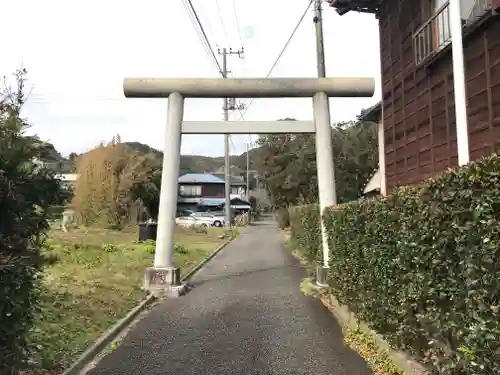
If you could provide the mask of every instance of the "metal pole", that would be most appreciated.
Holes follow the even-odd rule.
[[[452,52],[454,91],[457,137],[458,165],[464,165],[468,163],[470,159],[469,151],[467,114],[466,105],[467,107],[465,76],[465,69],[464,65],[462,27],[460,4],[460,0],[449,0],[449,18],[452,47]]]
[[[324,284],[325,280],[325,268],[328,268],[330,253],[325,229],[322,217],[322,213],[326,207],[336,204],[336,190],[334,168],[329,102],[327,94],[323,92],[318,92],[313,97],[313,104],[314,118],[316,129],[316,147],[317,167],[319,198],[319,202],[321,218],[322,250],[323,258],[323,269],[318,269],[318,275],[317,280],[318,284]],[[315,14],[314,18],[316,34],[317,62],[318,76],[321,78],[326,76],[323,36],[322,17],[321,0],[315,0]]]
[[[158,220],[156,247],[154,259],[154,268],[173,268],[173,253],[175,222],[177,203],[181,142],[181,134],[184,106],[184,99],[179,93],[173,93],[169,96],[168,103],[167,125],[165,130],[164,147],[164,152],[169,155],[163,158]]]
[[[246,193],[246,198],[248,202],[250,198],[250,168],[249,149],[249,145],[247,142],[246,147],[246,178],[247,182]]]
[[[230,198],[231,188],[230,157],[230,149],[229,145],[230,139],[230,135],[225,133],[224,138],[224,158],[225,162],[224,166],[225,184],[225,227],[230,229],[231,225],[231,207]],[[226,48],[223,48],[222,57],[222,70],[223,78],[227,79],[227,52]],[[223,100],[223,109],[224,113],[223,120],[227,122],[229,119],[229,110],[228,99],[226,96]]]

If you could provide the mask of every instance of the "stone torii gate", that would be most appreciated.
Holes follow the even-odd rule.
[[[179,296],[185,291],[185,286],[180,283],[180,271],[173,263],[174,234],[178,189],[178,180],[182,134],[254,134],[315,133],[319,198],[321,212],[326,207],[336,203],[336,193],[333,185],[334,175],[330,117],[328,110],[328,97],[371,97],[374,93],[375,83],[373,78],[354,78],[341,77],[337,78],[215,78],[125,78],[123,86],[125,98],[168,98],[167,124],[164,141],[164,152],[159,209],[157,241],[153,267],[148,268],[145,273],[145,286],[152,294],[164,296]],[[225,98],[265,98],[312,97],[314,116],[314,121],[230,121],[226,122],[200,121],[183,121],[185,98]],[[322,237],[323,267],[328,268],[329,250],[326,235],[322,224]]]

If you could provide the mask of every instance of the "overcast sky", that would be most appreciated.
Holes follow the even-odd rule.
[[[122,91],[122,81],[125,76],[176,77],[217,77],[218,73],[197,32],[196,26],[186,10],[183,0],[105,0],[45,0],[1,0],[3,37],[0,75],[8,75],[22,64],[28,71],[28,87],[33,90],[23,113],[33,126],[31,131],[50,141],[64,154],[85,151],[119,133],[123,141],[138,141],[162,150],[163,129],[166,124],[166,99],[124,99]],[[192,0],[213,46],[238,48],[244,44],[245,59],[231,58],[228,63],[233,76],[261,77],[267,74],[307,5],[308,0],[234,0],[242,39],[240,39],[232,0]],[[376,78],[376,92],[374,98],[331,99],[331,121],[353,120],[361,109],[373,104],[380,99],[380,70],[378,24],[373,15],[351,14],[339,17],[332,8],[324,7],[324,24],[327,76],[371,76]],[[314,27],[310,11],[272,75],[276,77],[311,77],[316,75]],[[304,120],[312,119],[311,99],[256,99],[245,115],[246,120],[273,120],[288,117]],[[223,136],[191,136],[183,136],[182,153],[214,156],[223,155]],[[191,99],[186,103],[185,120],[218,120],[222,118],[221,100],[212,99],[200,100]],[[244,152],[248,136],[232,136],[231,154]],[[237,112],[232,116],[236,120],[240,118]]]

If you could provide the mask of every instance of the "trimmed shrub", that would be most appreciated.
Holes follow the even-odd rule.
[[[288,228],[290,225],[290,221],[289,212],[287,208],[278,208],[280,209],[276,210],[275,216],[279,227],[282,229]]]
[[[316,204],[312,204],[289,208],[289,212],[291,232],[293,238],[300,249],[302,254],[309,262],[313,263],[320,262],[322,258],[321,249],[321,240],[320,217],[319,206]]]
[[[500,374],[500,157],[495,155],[459,169],[441,174],[416,187],[398,189],[388,198],[364,200],[326,210],[324,217],[332,252],[330,261],[329,282],[333,294],[395,347],[409,352],[427,366],[433,374],[475,375]],[[316,237],[302,234],[307,230],[304,224],[312,225],[317,215],[310,210],[302,210],[300,219],[292,218],[292,232],[307,254],[311,245],[316,246],[319,240],[319,224],[314,230]]]

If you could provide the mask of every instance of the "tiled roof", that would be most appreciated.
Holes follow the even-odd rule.
[[[225,203],[225,198],[202,198],[199,203],[200,205],[209,206],[217,206],[224,205]]]
[[[246,185],[244,180],[243,177],[239,176],[230,176],[230,179],[231,185],[235,186],[240,185],[240,186],[244,186]],[[223,181],[225,181],[225,177],[223,173],[214,173],[213,175],[217,177]]]
[[[224,180],[223,180],[218,177],[213,175],[214,174],[202,173],[189,173],[179,177],[178,182],[181,183],[224,183]]]
[[[200,205],[209,206],[221,206],[225,205],[225,198],[202,198],[199,203]],[[232,206],[236,203],[243,205],[250,205],[250,203],[243,199],[239,198],[232,198],[231,200]]]
[[[336,8],[336,10],[339,15],[343,15],[351,11],[361,12],[366,13],[376,13],[380,8],[384,0],[327,0],[325,1],[331,5],[329,6]]]
[[[381,117],[381,102],[378,102],[378,103],[369,108],[363,109],[358,117],[358,120],[365,121],[369,121],[376,122],[380,121]]]

